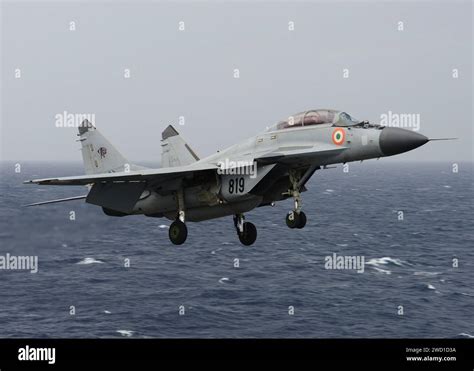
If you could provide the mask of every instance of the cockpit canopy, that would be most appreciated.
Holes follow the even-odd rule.
[[[273,126],[269,127],[267,131],[281,130],[294,127],[310,126],[313,125],[330,124],[334,126],[344,126],[344,127],[356,125],[361,122],[353,118],[345,112],[328,109],[318,109],[314,110],[311,110],[298,113],[289,117],[285,120],[279,122]]]

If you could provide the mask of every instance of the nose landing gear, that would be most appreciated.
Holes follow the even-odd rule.
[[[297,172],[293,170],[290,170],[289,175],[291,187],[286,194],[291,195],[294,199],[294,210],[289,212],[286,216],[286,223],[289,228],[294,229],[294,228],[301,229],[305,227],[307,219],[305,213],[301,209],[301,195],[300,191],[302,182],[302,178],[306,177],[304,175],[302,176]],[[316,170],[312,170],[313,173]]]
[[[305,213],[302,211],[298,212],[294,211],[291,211],[287,214],[286,219],[286,223],[288,227],[292,229],[296,228],[301,229],[306,225],[306,221],[307,221]]]

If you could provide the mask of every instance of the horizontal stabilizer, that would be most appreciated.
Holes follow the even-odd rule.
[[[76,200],[83,199],[84,199],[88,196],[86,195],[81,195],[83,196],[78,196],[66,198],[59,199],[47,201],[39,202],[26,205],[22,205],[25,207],[42,205],[47,204],[57,203]]]

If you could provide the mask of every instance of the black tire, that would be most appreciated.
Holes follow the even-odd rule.
[[[186,241],[188,232],[187,233],[187,228],[186,224],[179,220],[176,220],[170,225],[169,230],[169,238],[172,243],[176,245],[180,245],[184,243]]]
[[[298,215],[297,219],[297,223],[296,228],[301,229],[305,227],[307,220],[305,213],[302,210]]]
[[[286,216],[286,223],[289,228],[292,229],[296,228],[298,224],[298,214],[295,212],[289,212]],[[293,218],[291,221],[290,216],[292,214],[293,214]]]
[[[244,245],[249,246],[253,244],[256,240],[257,236],[257,230],[254,224],[249,222],[245,222],[243,225],[243,232],[239,232],[238,235],[240,242]]]

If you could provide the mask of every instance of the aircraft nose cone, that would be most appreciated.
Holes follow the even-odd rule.
[[[380,148],[382,152],[385,156],[389,156],[406,152],[421,146],[429,141],[429,139],[423,135],[410,130],[392,127],[387,127],[382,130],[380,135],[379,142]]]

